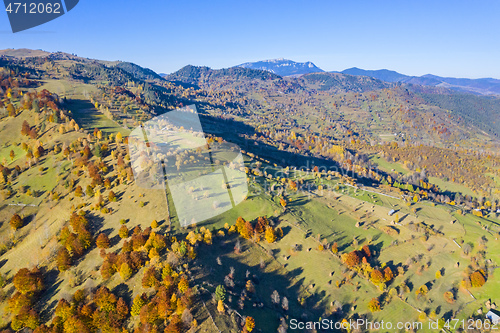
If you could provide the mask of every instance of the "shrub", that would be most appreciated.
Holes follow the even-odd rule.
[[[380,303],[377,298],[372,298],[370,302],[368,303],[368,307],[371,312],[376,312],[381,310]]]
[[[472,287],[480,287],[484,285],[486,281],[486,279],[482,272],[480,271],[476,271],[470,275],[470,279]]]
[[[455,299],[454,294],[450,291],[446,291],[448,292],[445,292],[443,296],[444,296],[445,300],[449,303],[454,303]]]
[[[11,219],[10,221],[10,225],[13,230],[16,230],[22,227],[24,222],[23,223],[23,219],[17,214],[14,214]]]

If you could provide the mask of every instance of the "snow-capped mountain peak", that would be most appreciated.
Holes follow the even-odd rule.
[[[235,67],[241,67],[253,69],[265,70],[282,76],[299,75],[317,72],[325,72],[309,61],[307,62],[294,62],[294,61],[282,58],[266,60],[255,62],[250,62],[241,64]]]

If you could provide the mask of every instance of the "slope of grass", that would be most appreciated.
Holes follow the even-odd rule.
[[[441,190],[462,193],[463,195],[478,196],[474,192],[465,186],[449,181],[434,177],[429,177],[430,184],[431,183],[437,185]]]
[[[404,167],[399,163],[392,163],[387,161],[383,158],[375,155],[371,157],[371,160],[377,164],[381,170],[387,172],[391,172],[391,170],[394,170],[402,174],[406,174],[410,171]]]

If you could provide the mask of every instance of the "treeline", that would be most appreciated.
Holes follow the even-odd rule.
[[[419,176],[424,174],[424,178],[420,177],[415,178],[415,174],[408,176],[398,176],[419,187],[420,180],[429,177],[435,177],[463,185],[479,193],[489,193],[489,190],[495,187],[493,179],[486,174],[490,173],[495,174],[495,169],[491,167],[499,164],[498,157],[487,154],[472,153],[464,150],[454,150],[434,147],[422,146],[413,146],[399,147],[392,145],[381,146],[383,157],[389,162],[397,162],[402,164],[410,170],[414,171]]]

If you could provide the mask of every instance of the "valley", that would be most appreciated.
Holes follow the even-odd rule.
[[[131,63],[94,60],[63,53],[26,52],[0,51],[0,331],[11,332],[26,329],[36,332],[286,332],[292,318],[310,322],[322,318],[344,323],[358,319],[425,324],[417,332],[432,332],[427,324],[434,323],[445,332],[465,331],[450,327],[449,320],[485,320],[485,314],[500,302],[498,267],[500,263],[500,141],[496,122],[500,101],[497,96],[479,96],[426,85],[383,81],[374,77],[317,71],[301,75],[283,76],[258,69],[235,67],[219,70],[189,65],[165,77]],[[180,220],[170,186],[178,179],[166,177],[166,190],[145,188],[134,171],[129,136],[133,130],[166,113],[192,105],[196,106],[214,165],[225,165],[224,146],[229,143],[240,147],[249,194],[236,207],[203,221],[188,225]],[[165,153],[182,172],[180,180],[205,175],[203,150],[185,150],[181,143]],[[217,196],[201,186],[190,189],[185,198]],[[152,155],[161,153],[161,142],[146,143]],[[146,158],[141,167],[153,175],[155,165]],[[364,332],[353,326],[340,331]],[[484,328],[476,327],[468,331],[485,332]],[[204,210],[221,208],[220,202]],[[221,194],[230,186],[223,182]]]

